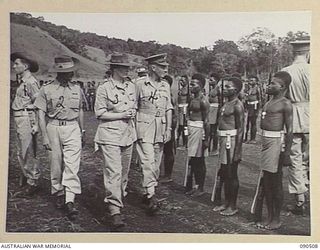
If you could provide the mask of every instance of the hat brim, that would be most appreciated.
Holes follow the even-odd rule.
[[[59,68],[58,69],[55,65],[51,67],[48,71],[48,73],[62,73],[73,72],[77,70],[80,63],[80,62],[77,58],[73,57],[70,58],[73,60],[74,64],[74,66],[69,68],[63,69]]]
[[[120,63],[110,62],[106,62],[106,65],[113,66],[119,66],[130,67],[135,65],[132,63]]]
[[[22,52],[15,52],[10,55],[10,59],[13,63],[16,59],[23,59],[28,61],[30,66],[29,68],[30,72],[34,73],[38,71],[39,70],[39,66],[37,62],[36,61],[29,58],[30,57],[26,55]]]

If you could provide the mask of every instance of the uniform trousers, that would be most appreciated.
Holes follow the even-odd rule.
[[[308,189],[305,185],[309,183],[308,182],[307,170],[308,171],[305,161],[309,160],[308,159],[309,151],[309,134],[299,133],[294,133],[290,155],[291,162],[291,166],[289,166],[289,193],[297,194],[301,194],[305,193]]]
[[[18,160],[23,176],[27,178],[27,183],[30,185],[37,185],[37,182],[40,176],[39,160],[36,157],[34,150],[36,150],[36,145],[33,144],[32,136],[34,136],[37,140],[37,135],[32,135],[32,130],[29,115],[27,114],[24,116],[20,116],[14,118],[16,129],[17,140],[17,144],[16,144]]]
[[[67,196],[72,197],[72,195],[79,194],[81,193],[81,185],[78,173],[80,165],[81,147],[81,132],[78,123],[73,124],[64,126],[59,126],[48,123],[47,127],[47,131],[52,151],[49,151],[50,164],[51,172],[51,193],[59,195],[64,193],[65,190],[66,194],[66,200]],[[73,202],[72,198],[70,201]]]
[[[147,198],[151,198],[155,193],[155,188],[158,184],[158,181],[160,173],[160,166],[163,153],[163,149],[164,143],[155,143],[143,142],[142,140],[138,140],[137,145],[136,143],[137,150],[139,157],[142,170],[143,179],[142,180],[142,186],[144,187]]]
[[[125,197],[127,194],[126,189],[128,181],[128,177],[131,161],[133,146],[133,144],[127,146],[123,146],[104,144],[100,144],[99,146],[101,149],[103,154],[104,160],[103,175],[104,173],[104,183],[106,194],[104,201],[108,203],[109,209],[111,215],[119,214],[120,210],[123,206],[122,197]]]

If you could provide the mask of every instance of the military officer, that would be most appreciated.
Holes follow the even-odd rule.
[[[79,61],[75,58],[67,56],[59,56],[54,59],[54,65],[51,71],[57,73],[56,79],[49,84],[42,87],[38,96],[35,102],[35,106],[39,109],[39,122],[43,137],[43,144],[45,148],[49,152],[51,176],[51,193],[55,196],[57,208],[66,208],[67,215],[71,220],[75,219],[78,212],[74,205],[75,195],[81,193],[81,185],[78,173],[80,165],[81,146],[81,142],[83,131],[83,121],[82,98],[83,94],[79,85],[70,83],[75,70]]]
[[[168,73],[168,64],[166,61],[166,54],[158,54],[146,58],[148,65],[148,77],[137,79],[136,83],[137,95],[137,100],[138,104],[136,121],[137,133],[137,145],[136,145],[142,169],[143,180],[143,186],[145,194],[143,201],[147,208],[147,213],[153,215],[158,209],[158,205],[155,196],[155,187],[157,187],[160,170],[160,165],[163,152],[164,143],[168,142],[171,138],[172,106],[171,102],[170,87],[168,83],[162,79]]]
[[[290,74],[292,80],[287,93],[287,97],[291,102],[293,106],[293,138],[290,156],[291,161],[291,165],[289,165],[289,193],[294,194],[295,196],[296,202],[293,207],[289,206],[288,208],[292,213],[300,215],[304,213],[306,200],[305,199],[305,195],[308,190],[308,180],[307,167],[309,159],[309,120],[310,80],[309,64],[310,56],[310,40],[299,40],[291,42],[293,48],[294,60],[291,65],[282,69]]]
[[[11,54],[11,60],[13,63],[13,69],[17,76],[18,87],[12,104],[13,115],[17,134],[17,151],[19,164],[22,170],[20,178],[20,186],[24,186],[26,183],[25,195],[29,196],[34,194],[38,189],[38,180],[40,176],[39,161],[37,158],[37,145],[38,121],[34,102],[39,92],[40,87],[36,79],[32,74],[33,73],[39,71],[38,63],[31,59],[31,57],[25,53],[19,52]]]
[[[131,64],[126,54],[113,54],[109,63],[111,72],[111,77],[98,87],[95,105],[95,113],[97,118],[100,122],[95,136],[95,142],[98,147],[103,153],[104,163],[103,171],[104,175],[104,182],[106,193],[105,201],[108,206],[109,212],[112,217],[112,225],[116,228],[124,226],[123,217],[121,214],[121,209],[123,206],[122,198],[126,196],[126,188],[128,180],[128,175],[132,156],[133,144],[136,140],[136,133],[134,121],[136,110],[136,95],[135,86],[132,82],[127,80],[127,77]]]

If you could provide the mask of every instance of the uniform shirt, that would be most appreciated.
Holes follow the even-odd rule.
[[[135,85],[131,82],[128,81],[123,83],[117,81],[109,77],[103,84],[98,87],[96,95],[95,108],[95,112],[97,119],[106,112],[121,113],[128,110],[136,107],[136,94]],[[96,133],[94,141],[99,144],[106,144],[120,146],[128,146],[132,144],[136,139],[136,132],[135,127],[134,120],[130,119],[122,119],[124,120],[107,121],[101,120]]]
[[[170,85],[165,81],[153,82],[150,78],[146,77],[137,79],[136,84],[138,106],[136,123],[137,131],[137,137],[144,142],[155,143],[164,142],[164,136],[166,128],[166,111],[174,109],[171,102]]]
[[[77,119],[79,116],[79,111],[82,107],[82,102],[83,94],[81,89],[79,85],[69,83],[65,86],[63,86],[56,80],[55,80],[49,84],[43,86],[40,90],[38,97],[37,97],[34,105],[41,110],[45,112],[48,117],[52,119],[65,120],[69,121]]]
[[[293,133],[309,133],[309,76],[310,78],[309,71],[309,64],[303,61],[295,61],[292,65],[284,68],[283,70],[289,73],[292,79],[292,80],[287,93],[287,96],[291,101],[293,105]]]
[[[36,79],[29,71],[26,71],[23,77],[18,79],[19,86],[16,91],[16,94],[14,100],[12,104],[12,109],[17,111],[18,110],[29,108],[27,109],[33,109],[34,107],[33,103],[38,95],[39,91],[40,88]]]

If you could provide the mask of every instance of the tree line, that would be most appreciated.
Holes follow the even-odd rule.
[[[292,62],[292,50],[290,45],[290,41],[298,39],[310,39],[309,33],[302,31],[295,32],[289,31],[285,37],[276,37],[268,28],[258,27],[249,34],[243,37],[237,42],[220,39],[216,41],[210,46],[204,47],[197,49],[184,48],[173,44],[160,44],[155,41],[138,41],[131,39],[126,40],[98,35],[94,33],[86,32],[81,32],[62,25],[56,25],[47,21],[42,17],[34,17],[28,13],[10,13],[10,22],[34,27],[38,27],[66,46],[72,51],[85,57],[88,57],[86,53],[86,45],[103,50],[106,55],[116,52],[123,52],[137,55],[145,57],[153,54],[166,52],[168,55],[168,60],[170,64],[170,73],[174,75],[191,74],[195,71],[208,75],[213,72],[223,75],[231,75],[237,73],[244,75],[249,75],[253,74],[265,79],[272,73],[288,65]]]

